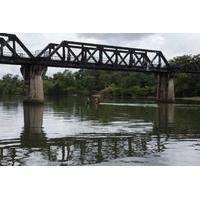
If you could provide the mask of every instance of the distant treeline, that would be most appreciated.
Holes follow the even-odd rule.
[[[75,94],[80,95],[89,95],[93,94],[97,91],[103,91],[104,94],[108,96],[135,97],[140,97],[155,96],[156,90],[156,80],[153,74],[149,74],[133,72],[125,72],[97,70],[80,70],[76,72],[72,72],[69,70],[65,70],[63,73],[59,72],[55,74],[51,77],[45,76],[44,79],[44,91],[46,95],[71,95]],[[181,97],[200,96],[200,75],[196,74],[186,74],[177,74],[175,81],[176,96]],[[24,93],[24,87],[23,80],[20,79],[19,76],[14,76],[10,74],[7,74],[0,79],[0,95],[20,95]],[[176,63],[187,63],[193,60],[200,60],[200,54],[195,56],[183,56],[174,58],[171,62]]]

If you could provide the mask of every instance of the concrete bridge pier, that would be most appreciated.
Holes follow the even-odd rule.
[[[47,70],[47,67],[43,66],[38,66],[26,65],[21,67],[21,72],[23,76],[25,85],[25,96],[26,94],[24,101],[26,103],[43,103],[44,101],[43,81],[42,78],[45,74]]]
[[[175,101],[175,97],[174,80],[174,74],[168,73],[158,73],[157,76],[157,101],[160,102],[172,103]]]

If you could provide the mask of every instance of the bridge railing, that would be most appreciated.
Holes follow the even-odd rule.
[[[6,50],[5,49],[2,53],[0,49],[0,55],[7,57],[17,57],[10,51]],[[23,52],[21,51],[16,51],[16,55],[17,53],[18,57],[25,58],[29,58],[29,56]],[[33,53],[32,53],[33,55],[35,54]]]

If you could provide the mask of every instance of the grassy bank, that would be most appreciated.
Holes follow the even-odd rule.
[[[176,98],[178,100],[189,100],[196,101],[200,101],[200,96],[197,96],[193,97],[188,97]]]

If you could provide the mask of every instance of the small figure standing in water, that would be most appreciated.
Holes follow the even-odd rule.
[[[87,105],[90,104],[91,101],[89,95],[86,100],[86,103]]]
[[[94,101],[95,103],[95,107],[97,110],[100,103],[100,97],[95,97]]]
[[[100,102],[100,98],[99,97],[95,97],[95,103],[97,106]]]

